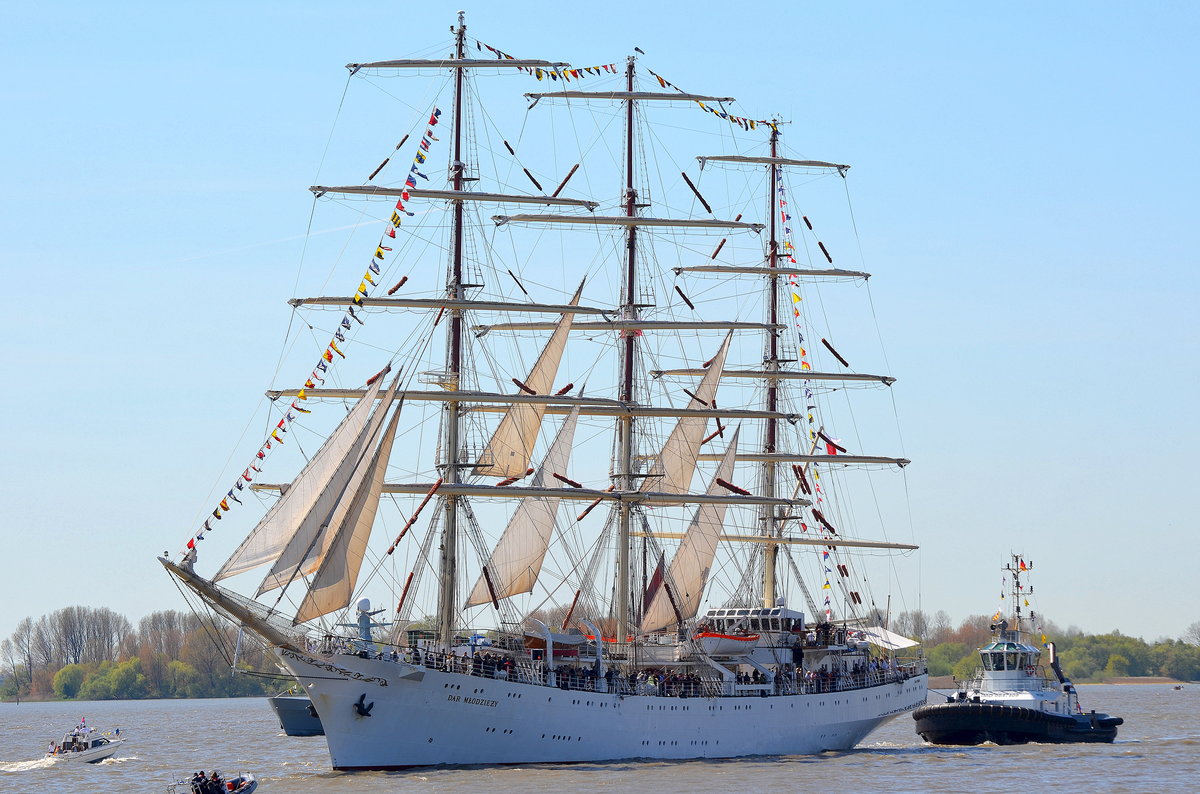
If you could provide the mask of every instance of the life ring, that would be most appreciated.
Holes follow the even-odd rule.
[[[1025,667],[1025,672],[1027,676],[1034,676],[1036,673],[1035,667],[1031,665]]]

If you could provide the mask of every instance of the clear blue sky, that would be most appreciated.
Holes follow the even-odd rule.
[[[184,607],[153,557],[185,540],[273,378],[311,204],[307,188],[319,171],[350,61],[400,57],[447,39],[456,9],[466,7],[471,35],[520,56],[564,58],[578,64],[618,61],[635,46],[684,87],[729,91],[747,108],[790,117],[789,142],[811,156],[851,163],[856,216],[891,365],[907,456],[912,518],[921,553],[923,607],[961,617],[995,609],[1000,566],[1011,549],[1036,561],[1040,605],[1058,624],[1158,638],[1179,635],[1200,617],[1194,486],[1198,386],[1196,216],[1199,11],[1190,3],[690,3],[559,3],[317,3],[97,4],[50,1],[9,6],[0,58],[4,123],[0,125],[0,265],[4,279],[5,382],[0,413],[0,637],[20,619],[76,603],[113,607],[134,620],[155,609]],[[363,129],[375,152],[392,131]]]

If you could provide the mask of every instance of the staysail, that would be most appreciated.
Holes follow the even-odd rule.
[[[722,530],[727,504],[700,504],[670,565],[665,579],[652,595],[641,624],[642,632],[656,631],[692,617],[697,613]],[[711,495],[726,492],[719,480],[729,481],[733,473],[740,427],[732,436],[707,492]]]
[[[475,473],[487,476],[503,477],[522,476],[527,471],[531,453],[547,406],[540,404],[514,404],[509,409],[481,454]],[[525,390],[541,395],[549,394],[554,382],[569,333],[574,313],[563,313],[549,340],[522,384]],[[582,281],[568,305],[578,306],[583,287]]]
[[[685,416],[681,417],[668,439],[650,472],[646,487],[656,491],[681,494],[688,493],[706,428],[707,418],[702,416]],[[688,409],[711,409],[722,373],[732,334],[729,334],[710,363],[688,404]]]
[[[308,575],[316,571],[338,527],[353,503],[356,492],[363,482],[371,460],[370,451],[376,449],[384,419],[395,398],[402,372],[396,377],[372,415],[359,443],[319,497],[313,509],[299,525],[259,587],[257,595],[286,586],[300,574]]]
[[[522,500],[484,567],[486,574],[482,572],[464,606],[471,607],[488,603],[493,599],[488,584],[489,579],[496,598],[500,599],[532,591],[550,542],[559,499],[554,497],[542,498],[526,498]],[[565,487],[553,474],[565,475],[573,442],[579,411],[577,406],[566,418],[531,483],[532,487]]]
[[[380,442],[367,464],[358,468],[347,492],[354,497],[326,531],[328,542],[320,564],[294,620],[296,624],[339,610],[350,604],[380,500],[388,461],[396,434],[401,408],[397,407]],[[381,406],[381,415],[387,411]]]
[[[372,384],[283,494],[212,578],[214,582],[248,571],[276,560],[286,547],[299,526],[319,510],[314,509],[332,481],[362,449],[365,431],[382,382],[381,377]]]

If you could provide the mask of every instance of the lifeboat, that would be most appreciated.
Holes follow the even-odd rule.
[[[754,649],[760,637],[760,634],[726,634],[710,631],[702,631],[694,634],[693,638],[707,656],[734,656],[748,654]]]

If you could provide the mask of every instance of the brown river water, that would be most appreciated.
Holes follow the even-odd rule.
[[[168,784],[201,769],[255,773],[263,794],[298,792],[554,792],[728,792],[782,792],[882,790],[892,792],[1002,792],[1021,791],[1200,792],[1200,685],[1186,685],[1181,691],[1165,684],[1081,686],[1082,705],[1125,718],[1116,742],[1110,745],[1039,745],[956,748],[927,746],[914,734],[912,717],[904,714],[870,735],[856,750],[818,755],[723,760],[452,768],[383,773],[338,773],[331,771],[323,737],[295,738],[284,736],[264,699],[244,699],[0,704],[0,792],[166,792]],[[115,758],[93,765],[55,762],[41,758],[49,741],[60,737],[83,717],[98,729],[120,728],[127,741]]]

